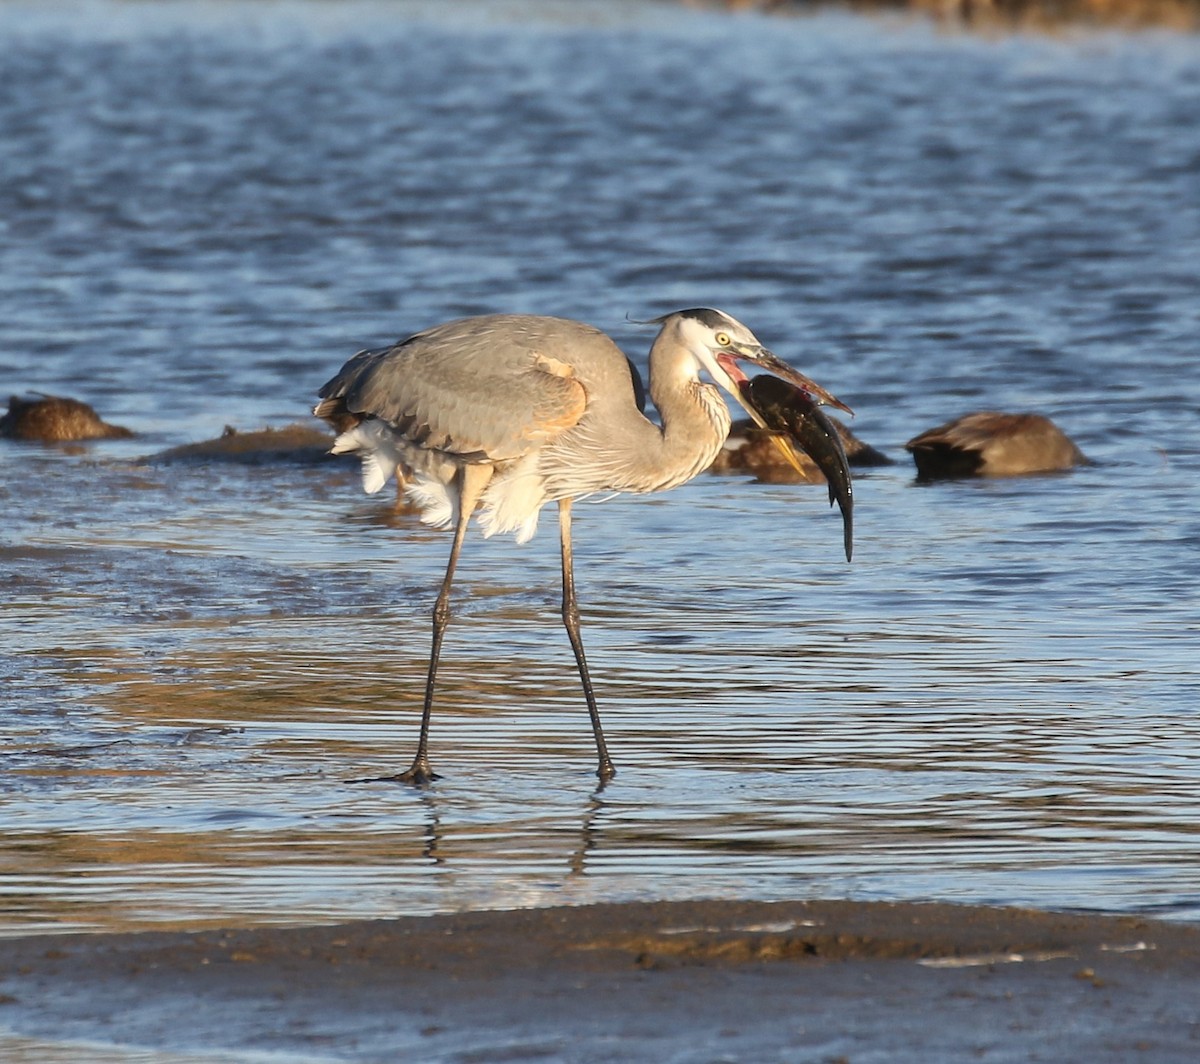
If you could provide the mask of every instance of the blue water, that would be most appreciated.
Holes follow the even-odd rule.
[[[0,5],[0,376],[6,390],[75,395],[139,438],[63,449],[0,441],[0,626],[6,716],[0,796],[2,932],[325,921],[464,908],[708,896],[942,899],[1200,918],[1200,433],[1200,38],[1168,34],[970,37],[890,19],[732,15],[655,3],[99,3]],[[589,726],[558,614],[558,555],[552,514],[533,543],[467,542],[431,741],[441,781],[427,792],[345,781],[402,769],[412,755],[428,642],[428,615],[449,541],[360,491],[355,467],[140,462],[176,444],[304,419],[317,389],[351,353],[462,314],[501,310],[562,314],[600,325],[641,361],[653,334],[633,321],[694,304],[720,306],[856,409],[855,431],[898,461],[858,476],[854,564],[823,490],[706,475],[669,494],[576,507],[577,570],[589,656],[618,777],[597,793]],[[920,430],[983,407],[1051,415],[1096,463],[1062,476],[918,486],[902,443]]]

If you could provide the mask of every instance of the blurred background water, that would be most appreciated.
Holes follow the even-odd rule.
[[[894,19],[729,15],[649,2],[0,3],[0,388],[76,396],[138,438],[61,448],[2,441],[0,467],[4,735],[0,784],[0,872],[5,932],[284,922],[635,898],[834,896],[986,902],[1200,917],[1200,517],[1197,513],[1200,301],[1200,40],[1171,34],[968,37]],[[848,567],[824,490],[706,475],[668,495],[577,507],[577,570],[592,668],[619,776],[597,793],[588,722],[560,624],[555,521],[530,544],[467,542],[431,741],[441,781],[428,791],[345,781],[404,768],[414,746],[432,600],[449,541],[361,492],[354,463],[249,465],[139,461],[172,445],[306,418],[316,390],[351,353],[458,315],[506,309],[578,317],[606,329],[640,362],[653,333],[629,320],[706,303],[723,308],[857,409],[856,431],[898,461],[858,477],[856,558]],[[902,443],[924,428],[981,407],[1050,414],[1097,464],[1067,475],[918,487]]]

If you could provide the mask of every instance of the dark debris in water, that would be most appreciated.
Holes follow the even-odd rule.
[[[24,756],[64,758],[89,758],[108,751],[120,746],[132,746],[132,739],[121,739],[70,746],[56,746],[44,747],[23,751]]]

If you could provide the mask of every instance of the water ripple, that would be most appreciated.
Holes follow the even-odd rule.
[[[6,706],[0,878],[8,919],[0,931],[306,922],[462,908],[693,896],[938,898],[1200,917],[1197,634],[1200,630],[1195,262],[1200,261],[1200,69],[1191,38],[1145,35],[983,41],[843,16],[769,19],[634,3],[96,3],[69,17],[53,5],[1,5],[0,362],[8,389],[79,395],[139,438],[66,450],[7,443],[0,466]],[[553,520],[529,546],[471,538],[460,571],[431,739],[441,781],[427,793],[355,780],[397,772],[411,755],[444,538],[361,493],[352,467],[169,465],[142,459],[177,443],[304,418],[315,389],[349,353],[454,315],[508,308],[593,320],[643,360],[649,333],[628,319],[706,302],[725,307],[859,409],[856,430],[899,462],[858,477],[856,562],[846,567],[823,491],[706,476],[669,495],[577,507],[577,562],[589,655],[619,776],[598,792],[591,737],[559,611]],[[1065,476],[918,487],[901,444],[918,431],[972,408],[1040,409],[1067,428],[1095,464]]]

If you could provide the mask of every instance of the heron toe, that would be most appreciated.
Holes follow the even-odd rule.
[[[416,786],[426,786],[442,777],[434,772],[427,761],[414,763],[408,770],[393,777],[387,778],[400,782]]]

